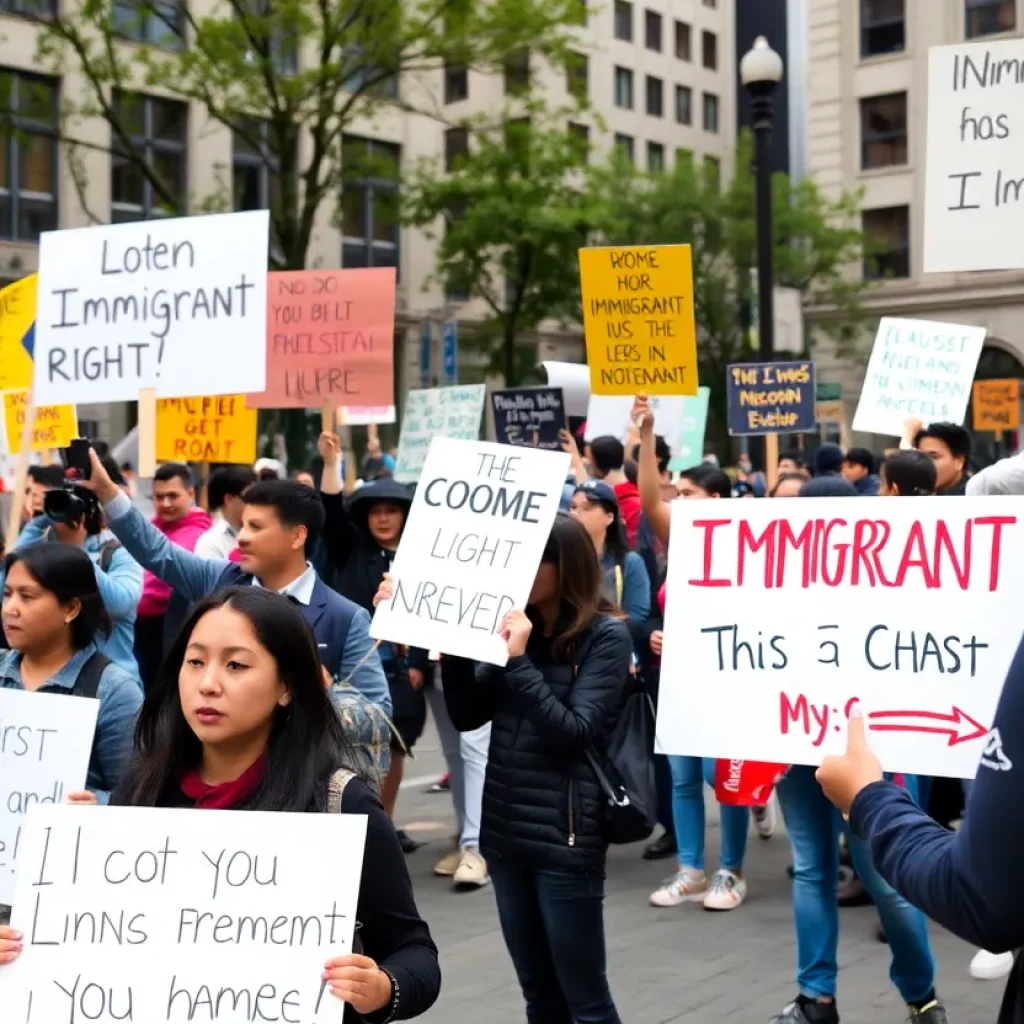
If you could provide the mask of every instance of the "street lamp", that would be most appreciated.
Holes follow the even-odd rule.
[[[760,356],[765,361],[772,359],[774,354],[773,262],[772,204],[770,154],[774,118],[772,96],[783,75],[783,59],[771,48],[765,36],[759,36],[741,61],[739,67],[741,80],[751,96],[752,124],[755,135],[757,271],[758,289],[758,335]]]

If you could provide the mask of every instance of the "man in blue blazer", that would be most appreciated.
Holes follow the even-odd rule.
[[[95,492],[103,503],[107,525],[132,557],[188,600],[193,602],[230,585],[255,585],[278,591],[298,604],[318,643],[321,663],[334,680],[346,680],[390,716],[391,704],[385,675],[369,633],[370,613],[324,585],[306,556],[315,549],[326,515],[317,492],[301,484],[277,480],[258,482],[245,491],[242,527],[238,537],[240,562],[202,558],[169,542],[161,532],[153,527],[110,478],[96,454],[91,451],[91,479],[82,485]]]

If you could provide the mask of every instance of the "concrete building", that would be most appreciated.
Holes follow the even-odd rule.
[[[874,266],[865,266],[862,272],[878,279],[864,301],[871,314],[926,318],[985,327],[989,336],[977,373],[978,378],[1024,377],[1024,272],[979,272],[924,275],[922,249],[926,143],[928,50],[933,46],[970,40],[1018,37],[1024,32],[1024,0],[816,0],[808,5],[809,78],[807,140],[808,172],[829,193],[863,189],[862,212],[863,226],[885,249]],[[839,360],[827,344],[815,349],[819,380],[841,380],[850,417],[860,392],[866,358]],[[858,440],[878,446],[885,439],[866,437]]]
[[[587,121],[596,150],[618,144],[644,169],[668,168],[678,159],[714,160],[728,176],[735,137],[734,0],[614,0],[595,9],[580,34],[581,63],[572,74],[534,67],[555,99],[567,99],[569,88],[585,88],[595,112]],[[472,306],[452,304],[428,281],[434,269],[433,246],[422,232],[398,228],[382,211],[379,194],[400,189],[400,172],[422,158],[450,158],[463,142],[457,121],[478,111],[499,109],[512,78],[525,72],[513,59],[505,76],[485,76],[458,68],[441,68],[397,83],[398,94],[417,109],[430,109],[431,117],[403,112],[396,106],[351,129],[346,142],[391,159],[397,171],[351,187],[336,208],[321,204],[308,257],[308,266],[399,266],[397,353],[401,390],[420,386],[419,338],[424,317],[473,319]],[[0,74],[8,76],[17,133],[6,138],[0,183],[0,283],[36,270],[39,231],[113,221],[140,220],[158,214],[151,188],[125,161],[109,156],[110,128],[102,118],[77,126],[77,137],[96,148],[79,151],[86,187],[77,190],[65,152],[41,132],[56,123],[60,96],[85,97],[89,89],[72,63],[61,78],[47,77],[35,61],[37,26],[17,12],[43,13],[59,0],[0,0]],[[181,190],[189,209],[199,212],[218,200],[224,208],[249,209],[267,205],[272,185],[265,168],[228,128],[208,121],[203,106],[179,103],[153,88],[143,94],[125,94],[114,101],[132,104],[139,135],[134,140]],[[127,428],[130,413],[126,407],[80,407],[83,430],[115,441]],[[541,344],[543,357],[580,354],[578,335]],[[603,121],[609,130],[600,136],[595,126]],[[192,6],[201,15],[207,0]]]

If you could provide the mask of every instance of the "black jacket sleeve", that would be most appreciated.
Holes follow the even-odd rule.
[[[349,516],[345,504],[345,500],[342,494],[326,494],[321,492],[320,496],[325,510],[325,520],[322,536],[328,558],[338,571],[343,568],[353,553],[356,543],[356,528]]]
[[[576,670],[575,682],[565,702],[556,697],[541,672],[526,655],[510,659],[505,670],[505,679],[513,700],[533,723],[539,735],[561,756],[579,756],[603,733],[608,722],[621,708],[629,678],[633,645],[628,627],[622,620],[607,618],[595,624],[590,642]]]
[[[479,728],[493,719],[497,707],[499,678],[493,672],[494,666],[477,665],[474,661],[459,657],[443,655],[441,659],[442,687],[447,711],[454,727],[461,732],[468,732]]]
[[[342,800],[342,812],[367,815],[367,833],[357,910],[363,952],[393,976],[398,986],[399,998],[394,1020],[412,1019],[425,1013],[437,1000],[441,982],[438,954],[427,925],[420,916],[415,902],[411,880],[396,832],[378,800],[361,781],[354,779],[345,787]],[[360,1018],[346,1008],[345,1022],[360,1020],[373,1024],[389,1019],[389,1008]]]
[[[890,885],[925,914],[965,940],[996,954],[1024,947],[1024,889],[1019,882],[1019,843],[1024,831],[1024,809],[1018,777],[1024,768],[1024,641],[1011,664],[998,706],[993,729],[986,738],[976,779],[970,791],[960,832],[948,832],[920,810],[902,788],[886,782],[872,783],[858,794],[851,808],[850,823],[856,833],[869,841],[877,868]]]

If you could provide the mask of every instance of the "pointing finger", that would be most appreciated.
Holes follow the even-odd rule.
[[[863,713],[859,707],[855,707],[851,712],[848,723],[848,731],[847,754],[867,749],[867,742],[865,732],[865,723]]]

